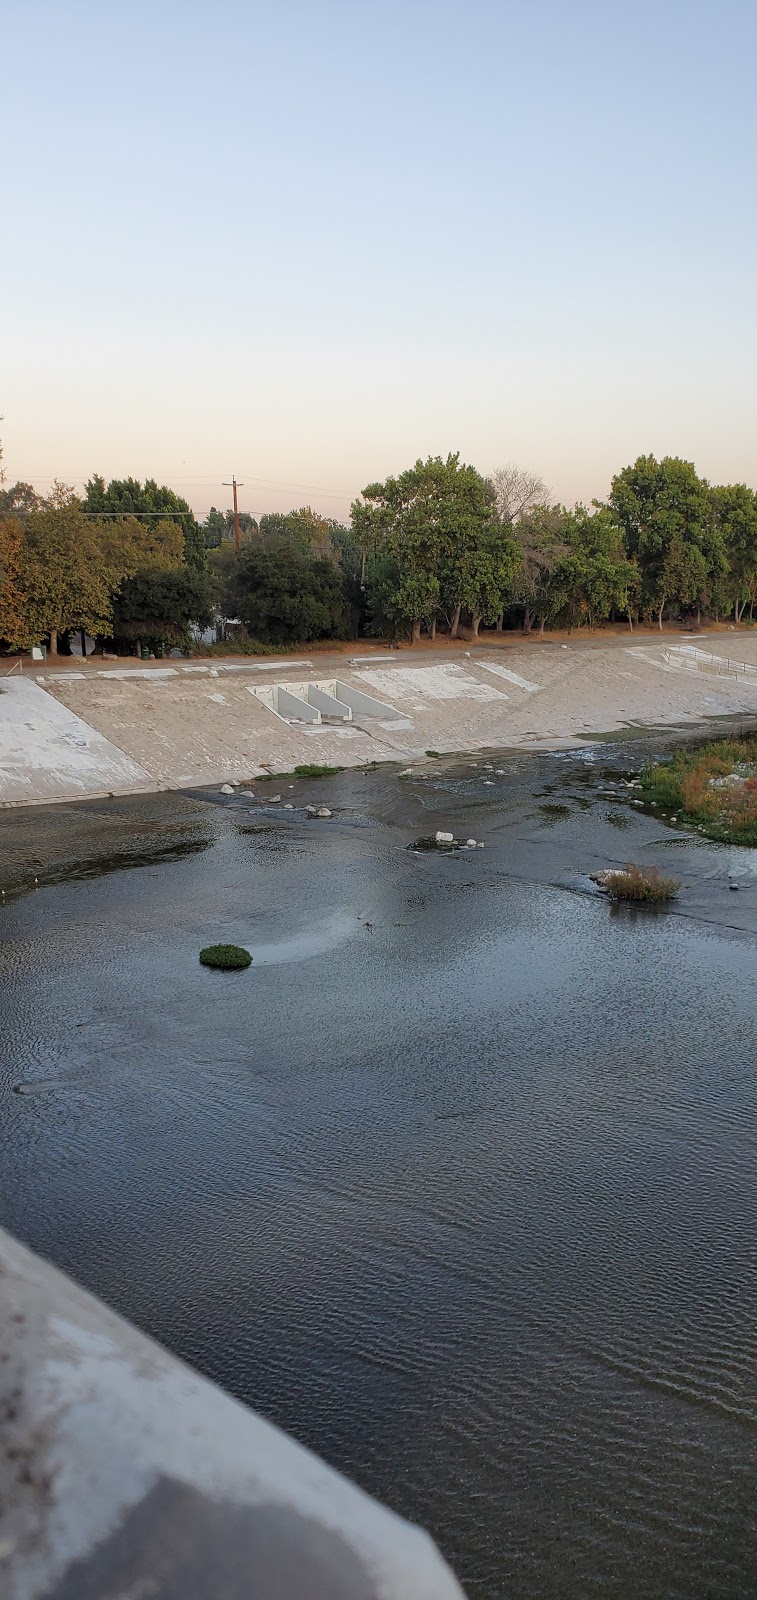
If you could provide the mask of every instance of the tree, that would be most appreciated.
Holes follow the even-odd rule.
[[[610,505],[622,526],[627,554],[637,560],[641,576],[641,604],[656,613],[660,629],[667,604],[688,605],[715,583],[721,569],[722,549],[713,529],[710,492],[706,481],[699,478],[692,463],[667,456],[659,462],[651,455],[642,457],[613,478]]]
[[[595,620],[606,620],[616,610],[626,615],[632,630],[633,624],[633,611],[638,601],[639,589],[639,573],[636,563],[628,559],[624,546],[622,529],[614,512],[608,507],[594,501],[592,508],[577,504],[565,520],[564,531],[568,544],[575,552],[582,566],[578,590],[581,606],[591,628]]]
[[[334,519],[324,517],[308,506],[286,513],[266,513],[260,518],[259,529],[262,540],[267,541],[273,538],[286,539],[296,544],[302,549],[326,556],[333,554],[335,543],[334,536],[345,532]]]
[[[553,575],[559,562],[568,552],[566,525],[567,514],[563,506],[538,503],[526,509],[513,531],[520,557],[511,598],[524,607],[523,632],[529,634],[534,620],[539,620],[542,633],[546,621],[553,608],[550,586]]]
[[[227,536],[226,519],[225,514],[212,505],[203,525],[203,536],[206,550],[218,549]]]
[[[733,607],[734,621],[741,621],[748,604],[751,621],[757,599],[757,494],[745,484],[714,487],[711,491],[713,512],[722,539],[727,565],[724,586],[729,607]]]
[[[131,515],[100,520],[92,518],[93,526],[97,529],[102,555],[115,590],[123,579],[139,572],[163,571],[181,568],[184,564],[185,541],[183,528],[177,523],[168,519],[141,520]]]
[[[320,638],[348,637],[350,620],[342,574],[333,560],[313,555],[287,540],[272,539],[264,543],[249,540],[223,564],[227,571],[225,601],[230,613],[241,618],[251,635],[264,643],[276,645],[305,642]]]
[[[448,612],[451,636],[456,636],[463,607],[470,612],[475,632],[483,615],[490,614],[495,592],[500,593],[516,560],[511,546],[498,530],[494,486],[472,467],[461,463],[458,453],[446,457],[431,457],[385,482],[368,485],[351,510],[353,534],[360,545],[373,552],[383,551],[397,566],[397,589],[393,604],[395,615],[409,624],[413,641],[419,637],[422,621],[433,629],[438,610]]]
[[[37,494],[32,485],[22,482],[18,482],[7,489],[0,488],[0,519],[7,517],[19,518],[28,515],[30,511],[40,509],[43,503],[41,499]],[[0,476],[0,486],[3,480]]]
[[[234,513],[231,508],[223,512],[212,506],[202,527],[205,550],[218,549],[225,540],[235,540],[235,528]],[[238,516],[240,532],[243,536],[256,532],[259,525],[249,512],[239,511]]]
[[[543,506],[549,498],[549,490],[540,475],[517,467],[515,463],[511,462],[491,473],[496,497],[497,513],[501,522],[512,525],[518,522],[537,505]]]
[[[191,626],[206,627],[212,620],[214,596],[212,581],[207,574],[185,564],[173,569],[139,571],[125,579],[120,587],[114,603],[113,637],[139,641],[143,639],[179,647],[187,646],[191,638]]]
[[[163,520],[169,512],[184,530],[184,558],[188,564],[200,569],[204,566],[205,548],[203,533],[187,501],[165,485],[160,486],[155,479],[146,479],[143,485],[138,479],[112,480],[107,486],[102,476],[94,475],[86,485],[83,507],[87,512],[111,515],[132,515],[147,523]]]
[[[94,635],[109,631],[111,616],[111,598],[116,576],[103,557],[100,528],[72,502],[59,507],[30,513],[24,524],[23,573],[28,636],[35,642],[49,633],[51,655],[57,654],[58,636],[61,631],[83,629]]]
[[[2,517],[0,521],[0,639],[12,649],[28,649],[38,642],[39,637],[33,630],[24,582],[24,526],[19,517]]]

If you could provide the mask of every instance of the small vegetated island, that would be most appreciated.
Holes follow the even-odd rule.
[[[245,948],[226,943],[213,945],[203,948],[199,954],[199,959],[202,964],[208,967],[220,970],[239,970],[249,967],[252,962],[252,957]]]
[[[676,815],[678,820],[694,825],[709,838],[720,842],[757,846],[757,735],[711,742],[694,750],[682,750],[669,760],[646,768],[641,777],[642,790],[647,801]]]

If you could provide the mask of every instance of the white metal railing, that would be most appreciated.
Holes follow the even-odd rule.
[[[757,666],[702,651],[693,646],[677,646],[663,649],[663,657],[668,664],[688,669],[757,683]]]

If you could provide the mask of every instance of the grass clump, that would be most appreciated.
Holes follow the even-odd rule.
[[[709,838],[722,842],[757,846],[757,736],[747,736],[739,739],[726,739],[710,742],[694,750],[682,750],[669,760],[646,768],[641,775],[642,790],[646,800],[677,814],[679,819],[695,826]]]
[[[337,774],[345,770],[342,766],[336,766],[324,764],[302,764],[289,771],[273,772],[262,772],[253,780],[249,781],[254,784],[272,782],[278,783],[286,779],[295,778],[315,778]]]
[[[249,966],[252,962],[252,957],[246,949],[232,944],[217,944],[201,949],[199,956],[200,962],[209,967],[222,970],[240,970]]]
[[[677,896],[681,884],[676,878],[664,876],[657,867],[641,867],[630,862],[625,868],[608,871],[602,878],[602,886],[612,899],[643,903],[658,903],[672,900]]]
[[[325,764],[316,764],[305,764],[297,765],[294,769],[294,775],[298,777],[309,778],[317,778],[339,773],[345,769],[343,767]]]

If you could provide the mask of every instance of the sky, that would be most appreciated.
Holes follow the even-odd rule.
[[[254,513],[306,504],[343,519],[361,488],[428,455],[457,451],[485,473],[510,460],[541,474],[560,501],[605,496],[613,474],[641,453],[684,455],[713,481],[757,481],[756,151],[755,0],[278,0],[2,0],[0,336],[0,425],[8,481],[83,483],[89,475],[154,477],[184,493],[198,514],[231,502],[222,480],[238,477],[241,507]]]

